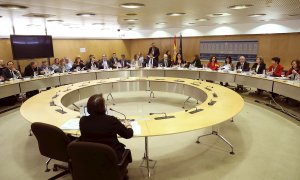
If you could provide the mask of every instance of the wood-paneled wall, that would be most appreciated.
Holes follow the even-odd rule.
[[[159,47],[161,52],[161,58],[166,50],[171,50],[171,55],[173,52],[173,38],[158,38],[156,39],[143,39],[121,40],[82,40],[78,39],[66,40],[59,39],[53,40],[54,50],[55,57],[61,58],[66,57],[73,59],[77,56],[81,56],[85,60],[88,58],[89,54],[93,54],[99,59],[103,53],[106,53],[109,58],[114,51],[120,56],[120,54],[125,54],[128,59],[132,59],[133,55],[141,51],[145,56],[152,42],[155,42],[157,47]],[[281,63],[286,69],[290,68],[290,63],[292,59],[300,58],[300,33],[291,33],[287,34],[273,34],[251,35],[218,36],[200,37],[183,37],[183,49],[184,57],[187,61],[191,60],[194,54],[200,54],[200,40],[244,40],[255,39],[259,41],[259,55],[263,56],[267,65],[269,65],[272,57],[277,56],[281,58]],[[0,39],[0,59],[7,61],[12,59],[11,47],[9,39]],[[19,61],[22,69],[28,64],[28,61]],[[80,53],[79,48],[86,48],[86,53]],[[177,40],[177,47],[179,47],[179,37]],[[36,60],[39,62],[42,60]]]

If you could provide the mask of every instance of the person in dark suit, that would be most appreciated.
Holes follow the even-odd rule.
[[[105,101],[102,94],[97,94],[92,96],[88,99],[87,106],[87,110],[90,115],[81,117],[79,125],[81,133],[79,140],[84,141],[100,143],[105,144],[113,148],[118,156],[120,161],[125,148],[125,145],[119,142],[117,136],[118,135],[126,139],[133,137],[133,130],[131,125],[126,119],[123,124],[114,116],[106,115]]]
[[[198,68],[202,68],[203,67],[201,63],[200,57],[197,53],[196,55],[195,53],[194,58],[191,64],[192,64],[196,67]]]
[[[250,71],[249,63],[247,62],[244,56],[240,56],[239,59],[239,61],[236,66],[236,69],[240,69],[243,73],[244,72]]]
[[[253,65],[251,69],[257,74],[263,74],[264,70],[266,70],[266,63],[265,65],[263,57],[259,56],[256,58],[256,63]]]
[[[158,62],[159,60],[160,51],[159,48],[156,47],[154,42],[153,44],[152,42],[152,46],[151,46],[148,51],[148,55],[152,54],[155,60]]]
[[[90,55],[89,58],[88,62],[86,64],[85,69],[89,70],[98,69],[99,68],[98,63],[97,63],[94,55]]]
[[[148,67],[153,68],[158,67],[158,60],[156,59],[155,58],[152,54],[151,52],[147,57],[146,61],[146,65],[148,65]]]
[[[40,70],[36,62],[33,61],[29,63],[30,64],[26,66],[24,72],[24,76],[33,77],[40,74]],[[39,90],[35,90],[27,92],[26,93],[26,97],[29,98],[39,93]]]
[[[131,66],[131,64],[129,60],[126,60],[125,55],[126,54],[122,54],[121,56],[121,60],[120,58],[119,62],[121,66],[121,68],[130,68]]]
[[[170,57],[166,54],[164,54],[164,58],[159,62],[162,66],[163,67],[170,67],[171,65],[171,59],[168,58]]]
[[[19,71],[15,69],[14,64],[12,61],[8,61],[7,64],[7,68],[3,69],[2,74],[2,75],[4,78],[4,80],[9,80],[13,78],[18,79],[22,77],[20,72]]]
[[[99,64],[99,69],[107,69],[112,68],[112,66],[111,61],[108,61],[107,58],[106,54],[103,54],[102,57],[103,58],[99,61],[98,66]]]
[[[110,58],[110,63],[112,66],[112,68],[117,68],[118,67],[118,63],[120,62],[118,58],[117,57],[116,53],[113,53],[111,59]]]
[[[72,66],[71,71],[78,71],[86,69],[85,68],[85,64],[84,66],[83,62],[79,56],[77,57],[76,57]]]

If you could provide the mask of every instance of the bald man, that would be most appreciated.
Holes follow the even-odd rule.
[[[244,72],[250,71],[250,67],[248,62],[247,62],[245,57],[244,56],[240,56],[239,59],[239,61],[236,66],[236,69],[240,69]]]

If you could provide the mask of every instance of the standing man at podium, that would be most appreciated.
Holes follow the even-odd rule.
[[[159,57],[160,53],[159,48],[156,47],[154,42],[153,44],[152,42],[152,46],[149,48],[148,55],[152,54],[154,58],[157,62],[159,61]]]

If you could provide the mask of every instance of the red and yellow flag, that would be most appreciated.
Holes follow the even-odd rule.
[[[177,52],[176,39],[176,34],[174,37],[174,41],[173,45],[174,43],[173,50],[173,60],[175,63],[176,59]]]

